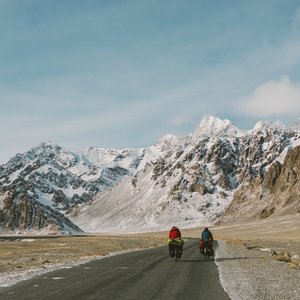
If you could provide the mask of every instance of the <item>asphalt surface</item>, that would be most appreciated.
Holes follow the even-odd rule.
[[[0,289],[0,299],[23,299],[38,300],[45,299],[58,300],[77,299],[136,300],[145,300],[152,299],[171,300],[215,299],[220,300],[229,298],[220,284],[217,267],[213,260],[205,261],[203,256],[199,254],[196,240],[190,239],[184,246],[183,255],[178,262],[169,257],[167,246],[159,247],[143,251],[139,251],[105,258],[74,267],[70,269],[63,269],[50,272],[19,283],[12,286]]]

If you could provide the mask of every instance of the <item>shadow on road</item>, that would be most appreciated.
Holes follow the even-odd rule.
[[[215,261],[218,262],[232,260],[250,259],[259,259],[266,258],[262,256],[258,256],[256,257],[234,257],[216,258]]]
[[[207,260],[209,261],[198,259],[200,260],[184,260],[184,259],[177,261],[180,262],[197,262],[201,263],[214,262],[218,262],[234,260],[252,259],[258,259],[263,258],[265,257],[226,257],[222,258],[218,258],[214,259]]]
[[[254,258],[252,257],[225,257],[223,258],[216,258],[215,261],[218,262],[225,261],[236,260],[240,260]]]
[[[213,260],[206,261],[204,260],[180,260],[177,262],[184,262],[182,263],[187,262],[193,262],[202,263],[213,262]]]

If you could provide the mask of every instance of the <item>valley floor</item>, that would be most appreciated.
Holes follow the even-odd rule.
[[[215,238],[220,242],[215,261],[219,267],[220,280],[225,290],[232,299],[252,300],[257,299],[300,299],[300,220],[298,215],[265,220],[259,222],[255,221],[241,224],[228,224],[210,228]],[[0,286],[7,286],[21,280],[59,268],[65,268],[91,260],[106,256],[112,253],[116,253],[166,244],[168,232],[157,232],[120,236],[87,235],[81,236],[16,236],[12,237],[0,236]],[[199,237],[203,228],[182,229],[183,237]]]
[[[144,249],[161,245],[166,243],[166,238],[155,237],[151,238],[147,237],[121,236],[85,235],[77,236],[0,236],[0,287],[8,286],[36,275],[45,273],[60,268],[66,268],[93,260],[128,251],[133,251],[133,249]]]

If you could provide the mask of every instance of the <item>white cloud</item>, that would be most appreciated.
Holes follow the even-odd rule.
[[[290,78],[286,76],[277,81],[269,81],[264,83],[257,87],[251,95],[241,100],[238,106],[240,111],[246,115],[252,116],[263,117],[290,115],[296,115],[300,113],[300,87],[291,83]]]
[[[168,119],[168,123],[170,126],[174,126],[177,127],[190,122],[189,118],[187,116],[183,116],[177,115],[175,116],[174,116]]]

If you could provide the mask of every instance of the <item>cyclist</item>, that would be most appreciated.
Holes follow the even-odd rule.
[[[178,247],[179,251],[179,259],[181,255],[183,248],[183,242],[181,239],[181,233],[177,226],[173,226],[170,231],[169,234],[169,241],[168,243],[170,256],[173,257],[174,257],[175,253],[175,247]]]
[[[205,241],[208,241],[208,245],[210,250],[211,255],[213,255],[213,236],[210,230],[206,227],[205,228],[201,234],[201,240],[199,244],[200,252],[203,253],[203,250]]]

